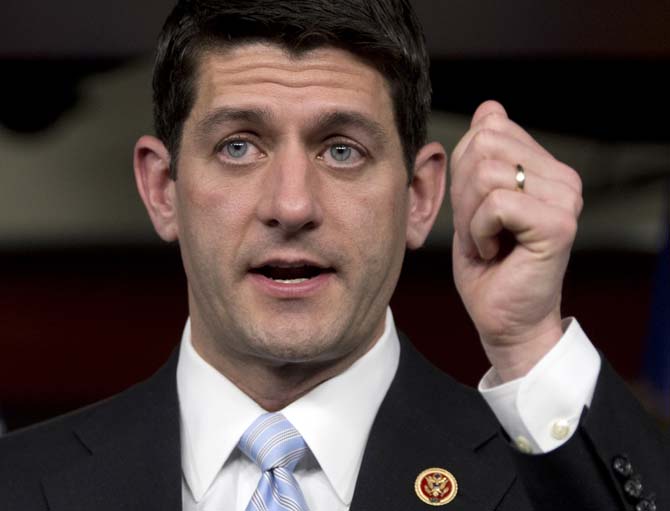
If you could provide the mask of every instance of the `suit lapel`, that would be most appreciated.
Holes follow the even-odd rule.
[[[487,406],[474,390],[464,387],[436,370],[417,353],[407,340],[403,337],[399,369],[375,420],[366,448],[350,511],[370,511],[382,509],[386,511],[426,511],[432,508],[419,500],[414,489],[416,477],[425,469],[435,467],[444,468],[454,475],[458,484],[458,492],[454,500],[445,506],[445,511],[480,510],[493,510],[515,482],[514,471],[505,446],[498,438],[498,425]],[[527,509],[522,501],[516,509]]]
[[[175,351],[167,364],[149,380],[131,389],[108,403],[94,408],[85,422],[79,425],[74,433],[91,454],[74,465],[44,479],[43,486],[51,511],[109,511],[134,510],[177,511],[181,509],[181,477],[179,415],[176,387],[176,369],[177,355]]]
[[[488,408],[475,391],[462,386],[435,369],[419,355],[405,338],[401,338],[402,349],[398,371],[373,424],[360,471],[350,511],[426,511],[431,508],[420,501],[415,494],[414,486],[417,475],[426,468],[439,467],[449,470],[458,482],[458,495],[445,509],[449,511],[491,511],[508,494],[520,493],[511,490],[516,480],[508,449],[499,439],[499,427]],[[181,509],[181,468],[179,414],[176,386],[176,351],[165,366],[150,379],[105,404],[95,406],[74,433],[90,455],[43,480],[43,487],[50,511],[177,511]],[[518,511],[529,509],[524,498],[512,505]]]

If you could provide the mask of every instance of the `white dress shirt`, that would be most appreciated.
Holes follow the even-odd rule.
[[[311,511],[345,511],[349,509],[368,436],[378,409],[396,373],[401,349],[391,313],[388,308],[384,332],[374,347],[341,374],[323,383],[281,411],[302,435],[311,451],[297,466],[294,473]],[[251,423],[266,411],[200,357],[191,344],[188,321],[182,338],[177,369],[177,384],[181,415],[182,483],[183,511],[245,511],[261,476],[260,469],[237,449],[238,440]]]
[[[372,422],[397,370],[400,350],[399,341],[390,309],[388,308],[384,332],[375,346],[343,373],[323,383],[281,411],[303,436],[311,451],[296,467],[295,476],[312,511],[345,511],[349,509]],[[237,449],[237,442],[247,428],[264,410],[201,357],[192,346],[188,321],[182,337],[177,372],[177,384],[181,415],[182,493],[184,511],[245,511],[261,475],[260,469]],[[525,377],[502,385],[494,370],[488,370],[478,388],[519,450],[530,453],[546,452],[561,445],[574,433],[582,408],[590,404],[600,366],[600,358],[575,319],[565,321],[563,338]]]
[[[480,381],[478,389],[491,408],[505,430],[520,451],[531,454],[548,452],[558,447],[570,438],[577,428],[584,406],[590,406],[600,370],[601,360],[598,353],[574,318],[563,319],[563,337],[524,377],[502,384],[495,370],[491,368]]]

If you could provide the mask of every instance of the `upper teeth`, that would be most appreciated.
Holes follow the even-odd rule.
[[[297,278],[295,279],[273,279],[277,282],[283,283],[286,284],[295,284],[303,282],[309,280],[306,278]]]

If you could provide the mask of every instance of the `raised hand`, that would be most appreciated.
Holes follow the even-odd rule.
[[[470,128],[454,149],[450,163],[451,184],[450,193],[454,214],[455,233],[453,247],[453,263],[456,286],[475,325],[487,355],[503,381],[523,376],[562,336],[560,306],[563,280],[582,207],[581,180],[574,170],[557,160],[535,141],[526,131],[509,119],[503,107],[498,102],[488,101],[479,106],[472,119]],[[520,190],[516,180],[519,164],[526,182]]]

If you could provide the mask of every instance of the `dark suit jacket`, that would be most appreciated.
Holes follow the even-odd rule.
[[[605,510],[634,509],[641,499],[628,497],[623,486],[632,477],[641,476],[643,496],[654,491],[657,510],[669,510],[670,461],[668,445],[606,363],[602,369],[593,403],[584,417],[579,430],[567,444],[549,454],[540,456],[524,456],[511,448],[494,417],[476,391],[461,385],[431,366],[403,338],[399,370],[373,424],[350,510],[418,511],[432,509],[417,498],[414,491],[415,477],[428,467],[444,467],[456,477],[459,486],[456,498],[444,507],[445,511],[582,509]],[[148,380],[112,398],[82,410],[11,435],[0,441],[0,509],[4,511],[152,511],[178,511],[181,507],[181,484],[179,414],[176,387],[176,351],[164,367]],[[620,477],[612,467],[613,460],[624,452],[632,464],[633,476]]]

